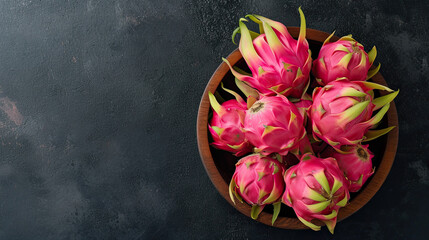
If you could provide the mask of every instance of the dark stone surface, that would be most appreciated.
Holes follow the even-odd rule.
[[[427,239],[428,214],[429,164],[425,151],[429,148],[428,135],[428,91],[429,1],[219,1],[73,0],[1,0],[0,8],[0,239],[315,239]],[[223,57],[237,47],[230,42],[230,34],[237,24],[238,19],[248,13],[258,13],[292,26],[300,24],[297,8],[301,5],[306,15],[307,27],[344,35],[351,33],[368,48],[376,44],[379,54],[376,60],[382,63],[382,73],[392,88],[402,90],[396,101],[400,122],[400,143],[395,163],[384,185],[371,201],[354,215],[338,224],[334,237],[325,229],[320,232],[275,229],[256,222],[236,211],[218,194],[205,172],[198,154],[195,129],[198,104],[205,85]]]

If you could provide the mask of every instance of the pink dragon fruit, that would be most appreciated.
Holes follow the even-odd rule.
[[[368,131],[368,129],[380,122],[383,117],[390,107],[390,103],[397,95],[399,91],[374,99],[373,100],[372,89],[386,90],[391,92],[392,90],[379,84],[363,81],[350,81],[342,79],[331,82],[323,88],[319,87],[314,90],[313,95],[313,103],[309,110],[309,116],[312,123],[313,136],[316,140],[320,138],[339,151],[342,145],[354,145],[364,141],[369,141],[390,131],[394,127],[378,130],[374,130]],[[371,117],[374,111],[380,109],[372,118]]]
[[[347,188],[348,184],[337,164],[336,160],[332,158],[321,159],[309,154],[304,154],[301,159],[300,163],[288,169],[284,175],[284,179],[286,184],[286,188],[282,198],[282,202],[293,208],[300,221],[313,230],[318,231],[321,227],[311,222],[314,219],[318,219],[324,222],[327,226],[331,233],[333,233],[336,223],[338,212],[340,208],[345,206],[350,198],[349,192]]]
[[[236,32],[241,32],[239,48],[252,73],[252,76],[240,73],[232,68],[228,61],[223,59],[230,67],[231,71],[236,78],[247,83],[252,87],[257,89],[261,93],[265,95],[274,95],[279,94],[300,98],[305,92],[309,84],[309,78],[312,61],[308,43],[305,38],[306,34],[306,24],[303,12],[299,9],[301,20],[301,26],[298,40],[293,39],[284,25],[280,23],[258,15],[247,15],[250,19],[259,24],[260,28],[261,34],[250,31],[243,22],[248,20],[242,18],[239,23],[239,27],[233,35],[233,39]]]
[[[281,155],[285,155],[290,151],[298,150],[299,142],[305,137],[306,133],[303,122],[303,118],[297,108],[285,97],[281,95],[276,96],[263,96],[250,107],[246,113],[244,124],[246,137],[253,146],[255,146],[257,152],[266,155],[273,153],[278,153]]]
[[[350,80],[357,81],[363,81],[372,77],[378,72],[380,65],[373,70],[369,71],[375,59],[377,52],[375,47],[367,54],[364,50],[363,45],[354,40],[350,35],[340,38],[337,42],[328,43],[333,34],[332,33],[325,41],[320,51],[317,59],[313,63],[313,69],[312,71],[317,81],[321,85],[325,85],[339,78],[343,78],[344,77]]]
[[[302,98],[295,102],[292,103],[297,107],[304,119],[306,119],[308,110],[312,104],[312,98],[308,94],[304,94]],[[306,122],[305,120],[304,122]]]
[[[274,212],[272,220],[273,225],[280,211],[281,203],[281,198],[283,194],[285,186],[283,179],[284,169],[278,160],[257,154],[252,154],[239,160],[236,165],[236,169],[229,186],[229,192],[231,200],[235,203],[234,196],[242,202],[243,198],[248,204],[252,205],[251,216],[255,220],[263,209],[266,204],[273,204],[274,208]]]
[[[325,157],[332,157],[336,159],[338,164],[340,168],[344,173],[346,177],[350,182],[349,189],[350,192],[356,192],[360,190],[363,185],[367,180],[374,172],[372,164],[372,159],[374,155],[372,153],[368,148],[368,145],[356,145],[354,146],[349,146],[345,149],[345,153],[339,153],[331,148],[327,149],[322,155]]]
[[[213,109],[213,116],[208,127],[213,139],[211,145],[219,149],[228,151],[233,153],[237,156],[241,156],[251,151],[252,147],[245,137],[245,134],[243,130],[243,124],[247,107],[246,103],[239,95],[235,93],[236,99],[229,100],[220,105],[213,94],[209,91],[209,97],[210,103]]]

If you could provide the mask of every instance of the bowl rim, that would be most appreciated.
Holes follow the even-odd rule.
[[[226,63],[222,62],[210,78],[200,102],[197,120],[197,137],[198,147],[201,159],[207,173],[210,179],[220,194],[235,208],[245,215],[250,217],[251,206],[247,204],[238,202],[235,204],[231,201],[228,191],[228,183],[225,182],[218,170],[214,162],[210,149],[208,137],[208,118],[210,107],[208,95],[209,91],[214,92],[217,88],[224,77],[230,70]],[[395,103],[392,101],[389,109],[386,115],[388,126],[397,126],[387,134],[386,147],[378,168],[365,188],[358,193],[346,207],[341,208],[338,217],[338,222],[348,217],[364,206],[376,193],[384,182],[388,175],[393,164],[397,149],[399,131],[398,122],[398,118]],[[279,216],[273,226],[286,229],[309,229],[304,225],[297,218]],[[313,29],[307,28],[306,39],[322,43],[330,35],[329,33]],[[237,48],[227,58],[233,67],[243,57]],[[256,220],[262,223],[271,226],[272,213],[262,212]],[[386,86],[388,85],[379,71],[372,79],[372,81]],[[299,33],[299,27],[288,27],[289,32],[295,39]],[[334,35],[331,41],[335,41],[340,38]]]

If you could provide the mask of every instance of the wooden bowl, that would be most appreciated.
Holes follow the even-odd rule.
[[[251,206],[245,203],[240,203],[238,200],[235,206],[230,199],[228,192],[228,186],[235,169],[235,164],[239,158],[235,157],[231,153],[213,148],[209,144],[208,124],[210,108],[208,96],[209,91],[214,93],[222,81],[227,88],[235,90],[239,92],[234,82],[234,78],[227,64],[221,63],[212,76],[206,87],[200,103],[197,122],[197,132],[198,146],[201,158],[207,172],[211,180],[221,195],[233,206],[242,213],[250,217]],[[390,108],[379,127],[396,126],[390,133],[370,142],[370,150],[374,153],[373,164],[376,169],[375,174],[371,177],[358,193],[351,193],[350,203],[339,211],[338,221],[345,219],[365,205],[375,194],[379,189],[385,180],[390,170],[394,160],[397,148],[398,138],[398,119],[395,105],[392,101]],[[307,227],[298,220],[292,208],[288,207],[283,204],[282,209],[277,220],[274,225],[274,227],[289,229],[306,229]],[[329,33],[311,29],[307,29],[307,39],[309,43],[313,58],[317,57],[318,53],[323,42],[329,35]],[[226,58],[232,65],[236,65],[243,69],[247,68],[241,54],[237,49]],[[272,213],[272,209],[271,205],[267,205],[259,216],[257,220],[267,225],[271,225]],[[372,79],[371,81],[387,86],[386,82],[379,72]],[[288,27],[289,32],[293,37],[297,38],[299,33],[299,28],[295,27]],[[222,96],[226,99],[232,99],[226,94]],[[334,36],[331,41],[335,41],[340,38]],[[380,96],[386,94],[385,92],[379,92]],[[222,94],[223,91],[218,91]]]

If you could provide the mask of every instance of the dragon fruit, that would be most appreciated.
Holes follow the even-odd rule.
[[[329,156],[335,158],[340,168],[344,173],[346,177],[350,182],[349,189],[350,192],[356,192],[360,190],[363,185],[367,180],[374,172],[372,161],[373,156],[372,152],[368,149],[368,145],[356,145],[354,146],[349,146],[345,149],[345,153],[339,153],[331,148],[327,149],[322,155],[326,157]]]
[[[276,96],[263,96],[250,107],[246,113],[244,124],[244,128],[246,137],[252,145],[256,147],[256,152],[266,155],[273,153],[278,153],[281,155],[285,155],[290,151],[298,150],[299,142],[305,137],[306,133],[303,122],[303,118],[297,108],[285,97],[281,95]]]
[[[345,206],[350,198],[349,192],[347,188],[348,184],[337,164],[336,160],[332,158],[321,159],[309,154],[304,154],[301,159],[300,163],[288,169],[284,175],[284,179],[286,184],[286,188],[282,198],[282,202],[293,208],[300,221],[313,230],[318,231],[321,227],[311,222],[314,219],[319,219],[325,223],[332,234],[336,224],[338,212],[340,208]]]
[[[280,200],[283,194],[285,186],[283,179],[284,169],[282,164],[278,160],[258,154],[252,154],[239,160],[236,165],[236,169],[229,186],[229,192],[231,200],[235,203],[234,196],[242,202],[242,199],[252,206],[251,217],[255,220],[263,209],[266,204],[273,204],[274,208],[274,212],[272,220],[273,225],[280,211],[281,204]]]
[[[363,45],[354,40],[350,35],[340,38],[337,42],[328,43],[333,34],[332,33],[325,41],[320,51],[317,59],[313,63],[313,69],[312,71],[317,81],[321,85],[325,85],[339,78],[343,78],[344,77],[350,80],[357,81],[363,81],[369,79],[377,73],[380,67],[380,65],[376,68],[370,71],[369,70],[375,59],[377,52],[375,46],[373,48],[368,54],[364,51]]]
[[[295,102],[293,102],[296,107],[297,107],[304,119],[306,119],[307,115],[308,114],[306,114],[309,108],[312,104],[312,98],[308,94],[304,94],[302,98]],[[306,122],[305,120],[304,122]]]
[[[247,107],[246,102],[237,94],[225,88],[224,89],[235,95],[236,99],[229,100],[220,105],[213,94],[209,91],[209,97],[210,103],[213,109],[213,116],[208,127],[213,139],[211,145],[219,149],[228,151],[233,153],[237,156],[242,156],[252,150],[252,147],[246,138],[243,129],[243,124]]]
[[[397,95],[399,91],[374,99],[372,89],[386,90],[392,92],[393,90],[375,83],[363,81],[350,81],[341,79],[331,82],[323,88],[319,87],[314,90],[313,95],[313,103],[309,110],[309,115],[312,124],[313,136],[316,139],[322,139],[338,151],[341,151],[341,146],[346,145],[354,145],[364,141],[369,141],[390,131],[394,127],[378,130],[369,130],[370,128],[379,123],[390,107],[390,103]],[[380,109],[372,118],[371,117],[374,111]]]
[[[252,73],[251,77],[250,75],[240,73],[233,68],[226,59],[223,59],[229,66],[234,76],[238,79],[245,82],[265,95],[273,95],[280,94],[297,98],[301,98],[308,87],[312,61],[308,43],[306,39],[306,24],[303,12],[299,9],[301,20],[301,26],[298,40],[293,39],[284,25],[280,23],[264,17],[256,15],[247,15],[250,19],[259,24],[261,34],[249,31],[247,27],[243,22],[248,20],[242,18],[239,22],[239,26],[233,35],[233,40],[237,31],[241,33],[239,49],[243,56]]]

